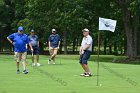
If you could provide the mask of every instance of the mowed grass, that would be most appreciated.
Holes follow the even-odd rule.
[[[57,58],[57,64],[55,65],[52,64],[50,65],[47,64],[48,56],[42,55],[40,57],[40,63],[43,65],[39,67],[32,67],[31,64],[30,55],[28,55],[27,60],[27,68],[29,72],[30,73],[26,75],[22,74],[24,73],[16,74],[16,70],[15,63],[13,57],[13,55],[0,55],[0,93],[139,93],[140,87],[140,65],[121,64],[111,63],[111,60],[117,57],[113,56],[101,56],[100,61],[101,59],[100,67],[99,86],[97,86],[97,56],[92,56],[90,62],[89,60],[89,65],[91,72],[95,75],[92,77],[83,77],[79,76],[83,71],[78,62],[79,56],[77,55],[58,55]],[[20,62],[20,69],[22,72],[22,67]]]

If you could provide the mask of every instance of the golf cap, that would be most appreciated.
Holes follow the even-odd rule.
[[[56,32],[56,29],[52,29],[52,32]]]
[[[23,27],[21,26],[19,26],[18,29],[19,31],[23,31]]]
[[[81,31],[85,32],[89,32],[90,31],[86,28]]]
[[[34,32],[33,28],[31,31],[32,32]]]

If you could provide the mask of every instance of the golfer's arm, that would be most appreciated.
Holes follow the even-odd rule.
[[[82,49],[85,50],[89,48],[90,46],[90,44],[86,44],[85,47],[85,48]]]
[[[26,43],[26,49],[28,49],[28,45]]]
[[[50,40],[48,43],[48,47],[50,48]]]
[[[31,43],[29,43],[30,49],[33,50]]]
[[[83,49],[83,48],[81,45],[80,49],[80,53]]]
[[[59,47],[61,42],[59,40],[58,47]]]
[[[38,48],[39,46],[39,40],[37,44],[38,44]]]
[[[7,39],[12,45],[13,43],[13,41],[11,39],[7,37]]]

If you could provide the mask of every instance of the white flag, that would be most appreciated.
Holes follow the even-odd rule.
[[[117,21],[115,20],[103,18],[99,17],[99,30],[108,30],[114,32],[115,30],[116,25]]]

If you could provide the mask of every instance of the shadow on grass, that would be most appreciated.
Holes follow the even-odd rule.
[[[127,64],[140,65],[140,58],[138,58],[134,60],[128,60],[126,56],[120,56],[106,55],[101,55],[99,60],[101,61],[99,62],[105,62],[114,63]],[[98,56],[91,56],[90,61],[96,61],[97,63],[98,59]]]
[[[114,63],[127,64],[140,65],[140,58],[136,59],[137,60],[133,60],[129,61],[131,60],[125,60],[128,58],[126,56],[122,56],[108,55],[100,55],[99,59],[100,57],[99,61],[102,62]],[[79,55],[58,55],[59,60],[60,59],[67,60],[79,60]],[[91,55],[90,59],[88,60],[90,61],[97,62],[98,60],[98,55]]]

